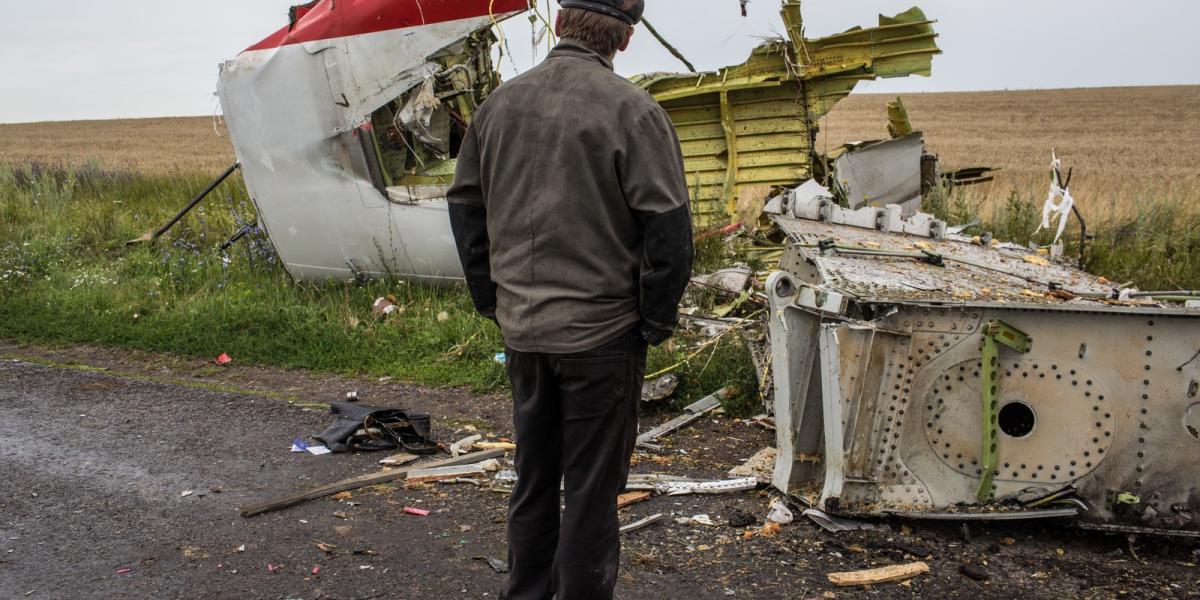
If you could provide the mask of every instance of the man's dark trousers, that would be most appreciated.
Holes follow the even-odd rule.
[[[504,599],[513,600],[557,600],[611,599],[616,582],[620,550],[617,498],[625,486],[637,433],[637,414],[646,362],[646,344],[635,329],[591,350],[572,354],[525,353],[508,349],[508,372],[513,390],[517,445],[516,464],[518,480],[511,499],[508,520],[508,553],[511,572]],[[565,508],[560,516],[560,480],[565,483]]]

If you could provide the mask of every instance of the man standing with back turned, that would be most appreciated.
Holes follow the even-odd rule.
[[[511,600],[612,599],[618,569],[620,546],[616,500],[625,485],[637,432],[637,414],[648,344],[658,345],[673,335],[678,304],[689,279],[693,255],[691,219],[681,148],[668,115],[647,93],[614,73],[611,59],[626,48],[644,9],[644,0],[562,0],[556,30],[562,41],[541,64],[497,89],[477,113],[460,151],[455,182],[448,194],[452,227],[476,309],[499,322],[508,351],[508,373],[513,388],[518,480],[511,499],[508,520],[509,581],[502,597]],[[565,483],[565,508],[560,515],[560,481]]]

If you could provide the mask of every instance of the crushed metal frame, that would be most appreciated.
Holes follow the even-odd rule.
[[[1200,361],[1188,361],[1200,348],[1200,310],[1145,302],[1120,302],[1084,296],[1107,287],[1106,283],[1064,264],[1047,262],[1032,251],[926,238],[785,217],[775,219],[791,240],[779,270],[768,279],[778,451],[773,485],[832,513],[970,519],[1072,516],[1094,528],[1124,528],[1193,535],[1200,529],[1200,467],[1197,463]],[[839,254],[824,238],[895,254]],[[939,267],[910,257],[911,249],[926,246],[947,260]],[[997,427],[994,468],[984,477],[991,438],[984,423]],[[987,373],[996,339],[1006,342],[995,355],[995,380]],[[989,379],[995,386],[995,418],[984,408],[991,408]],[[1064,287],[1080,296],[1064,300]]]

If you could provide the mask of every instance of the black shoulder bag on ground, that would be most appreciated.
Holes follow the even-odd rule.
[[[338,418],[325,430],[314,438],[335,453],[350,452],[391,450],[399,448],[416,455],[431,455],[437,453],[439,444],[431,438],[431,421],[429,415],[421,413],[396,409],[387,409],[344,402],[332,402],[330,411]]]

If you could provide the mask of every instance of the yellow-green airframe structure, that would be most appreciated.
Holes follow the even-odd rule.
[[[770,41],[758,46],[745,63],[706,73],[641,75],[633,81],[651,93],[668,111],[676,127],[682,146],[698,225],[721,223],[734,213],[739,193],[749,186],[778,186],[795,185],[813,177],[818,156],[814,150],[819,121],[861,81],[912,75],[930,76],[933,55],[940,54],[932,21],[917,7],[891,17],[880,16],[877,28],[857,28],[820,39],[805,39],[799,0],[786,0],[781,11],[789,39]]]

